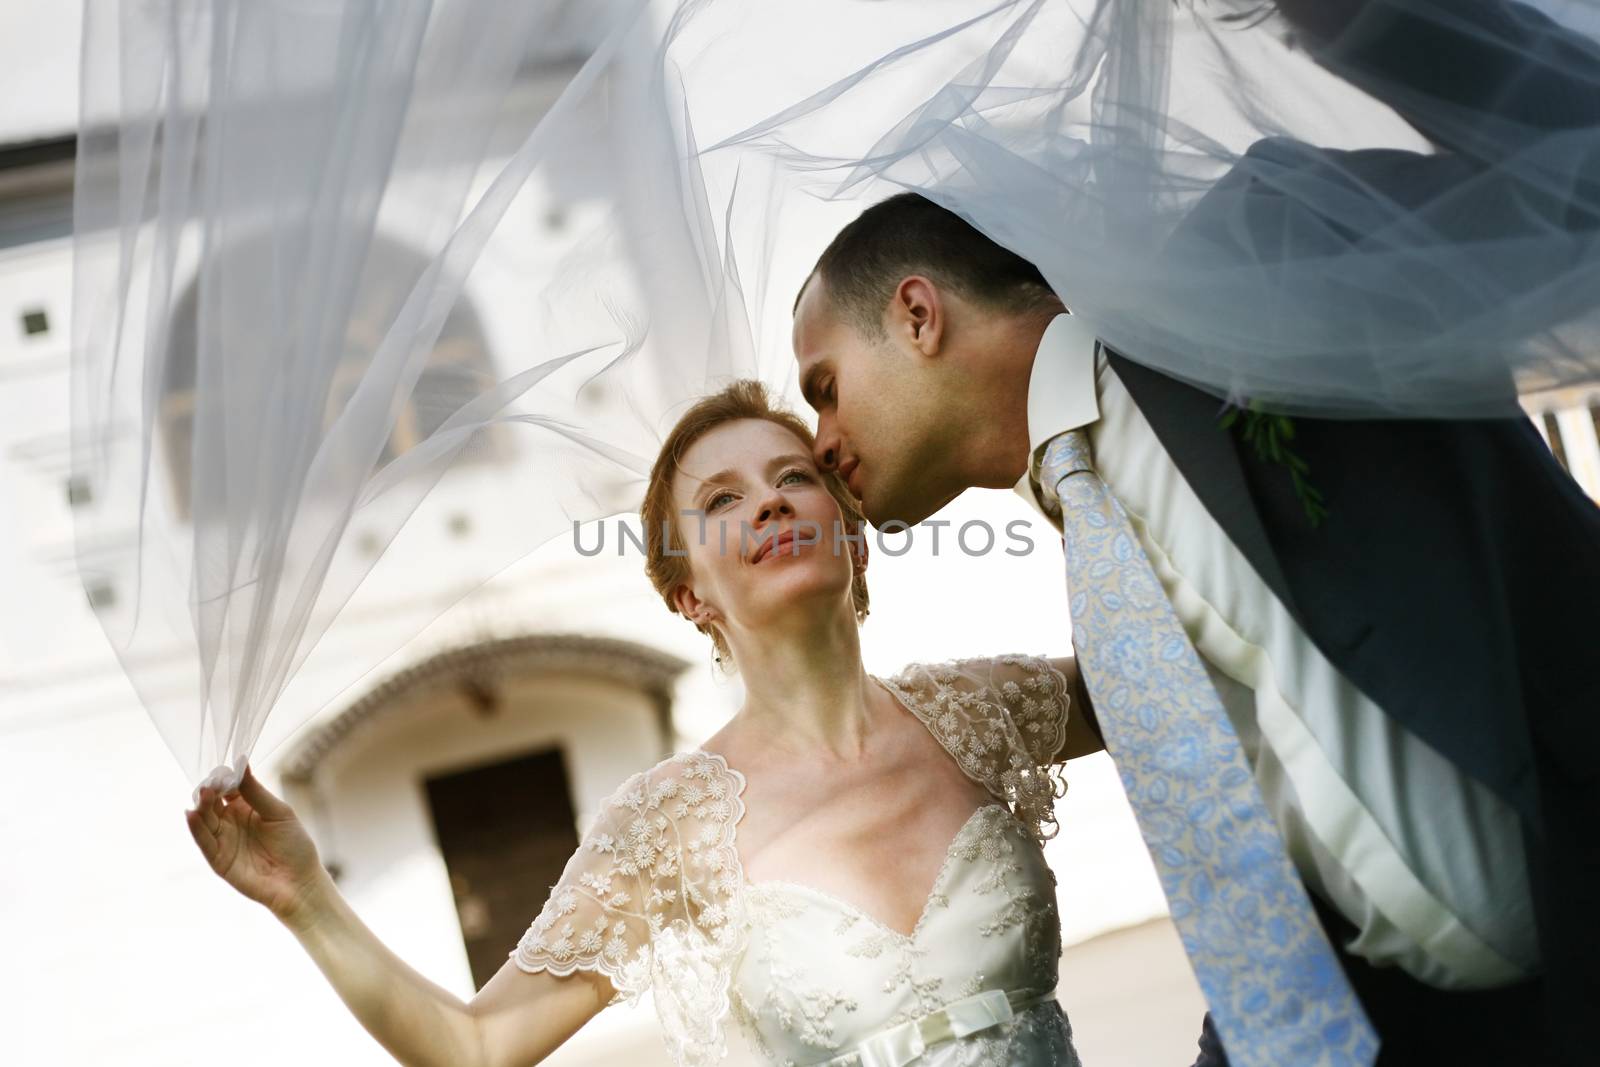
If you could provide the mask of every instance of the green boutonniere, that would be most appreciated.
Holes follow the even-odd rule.
[[[1242,407],[1230,401],[1225,407],[1219,421],[1223,430],[1239,425],[1244,442],[1253,446],[1258,458],[1265,462],[1281,463],[1288,468],[1296,496],[1301,502],[1311,527],[1317,528],[1328,515],[1322,495],[1307,479],[1309,467],[1305,460],[1290,449],[1289,444],[1294,438],[1295,428],[1291,418],[1266,412],[1257,400],[1247,400]]]

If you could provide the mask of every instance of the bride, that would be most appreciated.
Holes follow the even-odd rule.
[[[859,624],[867,610],[864,520],[842,480],[813,463],[813,434],[800,418],[771,404],[760,383],[740,381],[694,405],[672,430],[652,470],[642,510],[651,580],[671,610],[688,617],[741,672],[748,696],[738,714],[700,749],[674,756],[626,781],[609,799],[538,916],[499,972],[466,1004],[415,972],[380,943],[341,897],[292,809],[247,773],[236,794],[204,790],[187,825],[214,872],[289,926],[361,1023],[403,1064],[446,1067],[511,1067],[539,1062],[609,1004],[651,991],[668,1047],[679,1064],[715,1063],[725,1055],[730,1021],[769,1063],[881,1066],[1077,1064],[1068,1023],[1054,997],[1060,944],[1054,882],[1040,845],[1053,831],[1060,762],[1102,747],[1084,707],[1072,661],[1013,656],[907,667],[891,679],[868,675],[860,659]]]

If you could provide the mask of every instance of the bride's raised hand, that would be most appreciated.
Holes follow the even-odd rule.
[[[311,838],[290,805],[268,791],[247,767],[238,790],[225,796],[210,788],[202,788],[197,808],[185,812],[189,830],[212,870],[246,897],[266,906],[281,920],[288,921],[305,907],[314,888],[327,876]]]

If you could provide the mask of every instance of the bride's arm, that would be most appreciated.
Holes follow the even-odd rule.
[[[247,897],[269,908],[293,933],[364,1028],[405,1067],[523,1067],[540,1062],[610,1002],[614,991],[605,976],[583,972],[564,978],[522,972],[510,960],[468,1004],[432,982],[391,952],[353,911],[318,858],[315,846],[290,806],[265,789],[248,769],[238,792],[225,798],[206,788],[196,809],[186,813],[190,831],[214,872]]]
[[[1065,761],[1104,750],[1105,746],[1088,692],[1073,657],[1049,658],[1050,663],[1066,677],[1071,697],[1063,744],[1056,761]]]
[[[581,971],[562,979],[546,973],[527,974],[509,960],[467,1004],[420,974],[389,950],[354,912],[324,871],[319,885],[309,893],[301,909],[282,918],[358,1021],[403,1065],[419,1067],[522,1067],[539,1063],[605,1007],[614,994],[605,976]]]

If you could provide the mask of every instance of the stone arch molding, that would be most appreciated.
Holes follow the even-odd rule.
[[[670,747],[672,736],[671,716],[673,683],[690,665],[685,661],[640,644],[616,639],[564,634],[516,636],[475,643],[440,652],[384,680],[343,710],[310,731],[292,747],[280,770],[285,781],[297,786],[311,785],[319,766],[344,743],[359,735],[383,729],[395,715],[415,714],[415,695],[430,689],[464,691],[491,699],[497,682],[548,674],[585,677],[635,689],[647,696],[654,709],[663,751]]]

